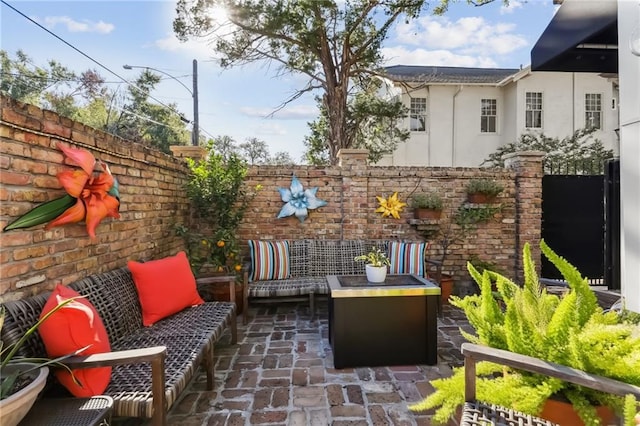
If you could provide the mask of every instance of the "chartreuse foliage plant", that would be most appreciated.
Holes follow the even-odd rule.
[[[560,295],[548,293],[539,282],[529,245],[525,245],[523,252],[524,282],[522,286],[497,273],[487,270],[481,274],[469,262],[467,266],[470,274],[480,287],[480,294],[462,298],[452,297],[452,305],[463,309],[476,334],[463,333],[464,337],[471,342],[523,354],[580,369],[584,371],[640,386],[640,325],[615,311],[605,312],[598,305],[596,296],[578,270],[557,254],[542,241],[540,245],[543,253],[561,273],[568,285],[568,290]],[[486,402],[509,407],[535,416],[541,412],[544,403],[550,396],[565,398],[570,401],[586,425],[598,425],[599,421],[594,405],[607,405],[620,415],[624,413],[625,402],[624,398],[574,385],[543,375],[522,372],[488,362],[477,364],[477,398]],[[464,402],[464,367],[455,369],[452,377],[435,380],[431,382],[436,391],[421,402],[410,407],[414,412],[436,408],[433,423],[445,423]],[[492,280],[496,283],[498,298],[492,290]]]

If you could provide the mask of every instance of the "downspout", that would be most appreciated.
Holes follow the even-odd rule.
[[[452,159],[451,163],[451,167],[455,167],[456,137],[456,131],[455,133],[456,125],[456,98],[463,89],[463,85],[460,85],[455,93],[454,92],[452,103],[452,141],[451,148],[452,146],[451,159]]]
[[[576,130],[576,115],[575,117],[576,109],[576,89],[575,72],[572,72],[572,101],[573,99],[572,106],[572,130],[571,134],[574,134]]]

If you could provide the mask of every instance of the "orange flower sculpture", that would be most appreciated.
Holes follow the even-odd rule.
[[[3,229],[3,231],[30,227],[49,222],[45,229],[85,220],[88,233],[92,240],[96,239],[95,229],[105,217],[119,218],[119,194],[117,181],[112,175],[107,165],[101,161],[97,161],[91,153],[85,150],[68,146],[58,142],[57,147],[61,149],[69,161],[81,169],[61,171],[57,176],[58,180],[68,194],[41,205],[30,211]]]

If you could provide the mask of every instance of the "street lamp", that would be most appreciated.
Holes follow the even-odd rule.
[[[193,100],[193,108],[194,118],[193,122],[192,143],[193,146],[198,146],[199,142],[199,122],[198,99],[198,87],[197,60],[193,59],[193,90],[188,87],[184,83],[174,76],[166,72],[159,69],[147,66],[138,66],[125,64],[122,68],[129,70],[136,68],[151,70],[158,72],[167,76],[181,84],[192,96]]]

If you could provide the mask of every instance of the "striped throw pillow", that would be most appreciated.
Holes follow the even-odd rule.
[[[249,240],[248,243],[251,257],[252,269],[250,277],[251,281],[264,280],[276,280],[290,278],[289,243],[286,241],[271,241]]]
[[[427,242],[419,243],[414,243],[396,242],[394,241],[389,244],[390,274],[414,274],[423,277],[424,275],[424,259],[427,246]]]

